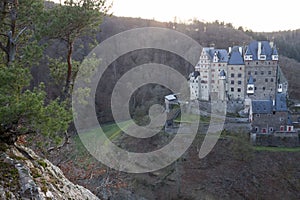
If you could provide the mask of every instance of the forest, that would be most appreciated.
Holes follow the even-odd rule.
[[[41,191],[28,194],[23,191],[25,184],[21,180],[21,175],[16,169],[17,163],[32,163],[28,173],[45,196],[54,199],[80,198],[75,195],[93,199],[151,199],[152,195],[157,199],[198,199],[197,194],[204,197],[200,199],[229,199],[236,198],[261,199],[270,198],[274,191],[263,191],[263,184],[271,184],[278,192],[279,198],[287,197],[291,199],[299,198],[300,183],[299,168],[293,160],[299,160],[299,149],[286,149],[275,153],[251,147],[247,143],[247,133],[240,134],[224,132],[220,141],[212,153],[200,163],[190,151],[171,166],[160,171],[141,175],[128,175],[108,168],[100,164],[88,154],[79,139],[73,122],[72,103],[73,86],[80,65],[93,48],[110,37],[127,30],[143,27],[158,27],[170,29],[186,34],[203,46],[214,46],[219,49],[237,45],[242,46],[253,40],[272,40],[279,49],[281,67],[289,83],[289,97],[291,101],[300,102],[300,83],[297,76],[300,72],[300,29],[267,33],[263,32],[259,33],[219,21],[205,22],[194,20],[187,24],[176,22],[162,22],[138,18],[118,17],[111,15],[110,10],[112,5],[105,0],[66,0],[62,5],[42,0],[1,0],[0,6],[0,163],[0,198],[9,199],[14,195],[16,199],[25,197],[32,198],[33,193],[39,195]],[[99,83],[95,103],[99,123],[103,124],[107,135],[122,146],[121,138],[128,142],[134,150],[144,151],[141,147],[124,136],[119,128],[114,125],[110,103],[113,88],[125,72],[139,65],[155,62],[171,66],[186,77],[193,71],[193,67],[179,56],[155,49],[144,49],[128,53],[120,57],[112,63]],[[163,97],[170,92],[167,88],[152,84],[139,88],[133,95],[130,102],[130,111],[134,119],[140,123],[145,123],[143,116],[147,114],[152,104],[163,102]],[[77,190],[75,185],[69,196],[58,196],[67,194],[58,190],[52,190],[53,196],[47,196],[47,191],[51,190],[50,184],[55,188],[59,181],[45,171],[52,163],[57,165],[62,171],[69,180],[90,190],[93,194],[83,189]],[[159,147],[163,141],[168,141],[173,138],[162,133],[150,141],[142,143],[142,147]],[[89,62],[89,67],[94,68],[100,61],[92,58]],[[89,95],[89,91],[78,91],[80,96]],[[191,152],[196,152],[197,146],[195,143],[191,148]],[[194,174],[206,181],[199,183]],[[203,141],[203,136],[198,136],[197,141]],[[249,178],[250,182],[246,182],[243,177]],[[13,161],[9,161],[6,157],[11,157]],[[26,148],[34,149],[34,153]],[[204,123],[209,119],[202,119]],[[238,175],[233,171],[238,170]],[[179,184],[183,189],[178,189]],[[66,180],[65,184],[71,184]],[[286,168],[281,166],[287,164]]]

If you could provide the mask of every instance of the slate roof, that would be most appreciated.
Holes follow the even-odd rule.
[[[244,63],[243,57],[242,56],[239,50],[239,47],[235,46],[236,47],[233,47],[231,52],[230,55],[228,63],[230,65],[243,65]]]
[[[193,74],[193,75],[196,79],[199,75],[200,77],[200,72],[198,71],[194,71]]]
[[[282,68],[278,66],[277,71],[278,69],[278,80],[277,78],[278,83],[288,83],[288,82],[285,76],[284,75],[284,74],[281,69]]]
[[[190,80],[192,78],[196,79],[199,75],[200,77],[200,72],[199,71],[195,71],[191,73],[190,74],[188,80]]]
[[[272,56],[273,52],[277,53],[276,47],[272,49],[268,41],[261,41],[261,51],[262,55],[266,55],[266,60],[272,60]],[[258,54],[257,56],[258,48],[258,41],[252,41],[248,46],[246,51],[246,55],[253,55],[253,60],[258,60]]]
[[[216,52],[218,57],[219,58],[219,62],[228,62],[228,54],[227,50],[223,49],[206,48],[205,48],[204,49],[209,56],[211,61],[212,61],[215,54]]]
[[[254,81],[252,75],[250,75],[248,82],[248,84],[254,84]]]
[[[276,46],[274,46],[273,51],[273,55],[278,55],[278,52]]]
[[[276,95],[276,108],[275,106],[276,111],[288,111],[286,98],[286,94],[280,93]]]
[[[272,100],[256,100],[252,101],[252,112],[255,114],[271,114],[273,111],[273,104]]]
[[[256,100],[252,101],[252,112],[255,114],[270,114],[274,111],[288,112],[286,111],[288,111],[286,99],[286,94],[278,94],[276,95],[275,106],[273,106],[273,101],[271,100]]]
[[[226,74],[224,70],[222,70],[219,75],[222,76],[226,76]]]
[[[287,125],[293,125],[293,122],[289,114],[287,121]]]

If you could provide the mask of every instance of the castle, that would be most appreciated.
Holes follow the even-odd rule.
[[[190,96],[191,100],[202,100],[206,101],[213,100],[236,101],[243,101],[248,98],[254,100],[267,100],[271,99],[275,101],[277,93],[287,93],[288,84],[279,66],[279,58],[277,49],[272,42],[262,41],[254,41],[245,47],[239,46],[229,47],[228,51],[224,49],[216,49],[213,47],[206,47],[202,50],[199,61],[195,67],[195,72],[189,75],[190,91]]]
[[[190,101],[217,101],[236,102],[243,103],[244,112],[248,114],[252,127],[252,134],[283,134],[296,133],[290,119],[289,112],[287,106],[287,99],[288,83],[281,70],[279,64],[279,57],[277,49],[273,42],[263,41],[252,41],[246,46],[239,46],[229,47],[228,51],[224,49],[216,49],[213,47],[206,47],[202,50],[199,61],[195,67],[195,71],[189,75],[190,97]]]

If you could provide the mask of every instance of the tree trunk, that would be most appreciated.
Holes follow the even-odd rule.
[[[68,66],[66,82],[64,93],[64,95],[63,99],[66,99],[70,94],[70,87],[72,76],[72,59],[73,47],[73,43],[75,42],[71,41],[68,44],[68,51],[67,62]]]

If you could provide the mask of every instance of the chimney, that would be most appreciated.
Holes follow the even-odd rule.
[[[239,47],[239,51],[242,56],[243,54],[243,50],[242,52],[243,48],[241,47]]]
[[[228,53],[230,54],[232,50],[232,47],[229,47],[229,49]]]
[[[262,47],[261,49],[262,45],[260,41],[258,43],[258,49],[257,56],[259,60],[261,53],[261,51]]]
[[[274,45],[274,42],[272,41],[269,43],[272,49],[273,49]]]

